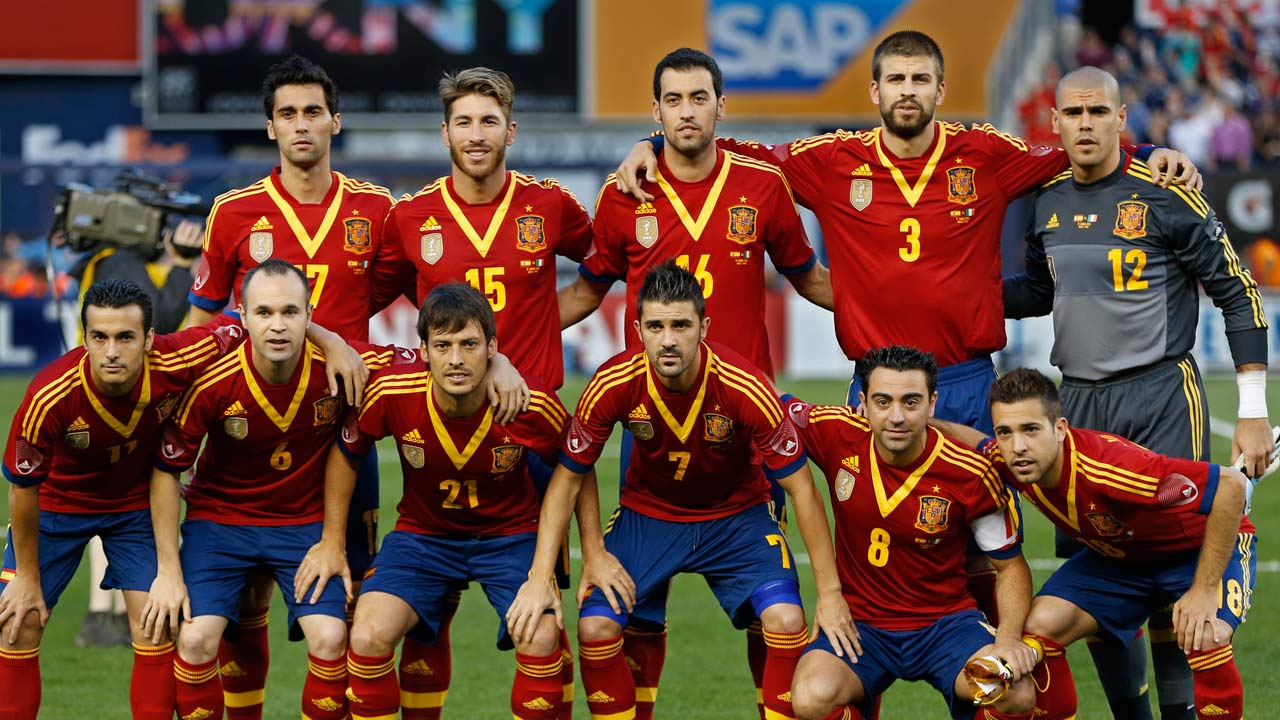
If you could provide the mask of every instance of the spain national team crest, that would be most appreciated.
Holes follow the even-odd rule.
[[[1147,236],[1146,219],[1148,204],[1139,201],[1129,200],[1116,204],[1118,209],[1114,234],[1127,239],[1132,239]]]
[[[442,234],[437,232],[426,234],[421,236],[421,256],[424,261],[431,265],[436,264],[441,258],[443,254],[443,241]]]
[[[492,453],[493,457],[492,472],[495,474],[501,474],[506,473],[515,468],[521,457],[523,452],[523,447],[519,445],[506,445],[493,448]]]
[[[249,254],[255,261],[260,263],[270,258],[273,252],[273,236],[271,232],[267,231],[260,231],[258,232],[252,232],[249,237]]]
[[[229,437],[236,440],[241,440],[248,436],[248,425],[247,418],[241,417],[229,417],[224,420],[224,430]]]
[[[948,182],[948,201],[961,204],[967,204],[978,199],[975,180],[975,169],[967,166],[958,166],[947,170]]]
[[[176,407],[180,399],[180,395],[174,394],[165,398],[155,407],[158,414],[158,419],[162,422],[167,419],[172,412]]]
[[[639,244],[646,248],[650,248],[657,242],[659,233],[658,219],[650,214],[636,218],[636,239]]]
[[[647,421],[628,421],[627,428],[638,440],[651,440],[654,436],[654,429],[652,423]]]
[[[1111,514],[1103,512],[1095,512],[1085,514],[1100,536],[1111,537],[1119,535],[1124,531],[1124,525]]]
[[[423,448],[415,445],[405,444],[401,444],[401,452],[403,457],[408,464],[415,469],[422,469],[425,463],[425,453]]]
[[[64,438],[65,442],[72,448],[82,450],[88,447],[90,443],[90,435],[88,431],[68,432]]]
[[[546,249],[543,217],[534,215],[525,215],[514,219],[518,230],[517,248],[523,251],[534,253],[542,251]]]
[[[343,400],[338,397],[324,397],[314,402],[314,425],[318,426],[332,423],[337,420],[340,413],[341,413]]]
[[[727,239],[740,244],[750,243],[756,241],[758,209],[748,206],[733,206],[728,208],[729,220]]]
[[[719,414],[709,413],[704,415],[704,424],[705,428],[704,437],[708,442],[721,443],[727,442],[732,438],[733,432],[733,426],[731,418]]]
[[[851,181],[850,190],[850,202],[856,210],[861,211],[871,204],[873,196],[873,187],[872,180],[865,178],[856,178]]]
[[[344,250],[360,255],[372,252],[371,223],[369,219],[360,217],[352,217],[344,220],[345,233],[344,244]]]
[[[949,505],[951,501],[941,497],[928,495],[920,498],[918,517],[915,527],[928,533],[937,533],[947,530]]]
[[[841,468],[837,474],[835,486],[835,493],[838,500],[842,502],[846,501],[850,498],[856,482],[856,477],[847,470]]]

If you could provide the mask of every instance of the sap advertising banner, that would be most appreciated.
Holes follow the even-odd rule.
[[[682,0],[647,0],[641,13],[629,2],[600,2],[595,6],[591,115],[603,119],[647,119],[652,98],[652,68],[668,51],[683,46],[703,49],[715,56],[723,69],[729,120],[768,119],[805,120],[827,124],[864,125],[878,123],[878,110],[869,98],[871,55],[878,41],[895,30],[918,29],[937,39],[946,58],[947,97],[938,114],[947,119],[980,119],[986,114],[986,75],[1017,0],[988,0],[978,13],[973,4],[942,0],[704,0],[701,6]],[[645,32],[635,32],[635,23],[644,22]]]

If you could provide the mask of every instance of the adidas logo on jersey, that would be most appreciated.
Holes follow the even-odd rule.
[[[319,709],[326,712],[333,712],[341,709],[341,705],[330,697],[323,697],[325,698],[313,699],[310,701]]]
[[[220,673],[222,677],[244,677],[248,674],[234,661],[228,663],[220,666]]]
[[[587,698],[587,702],[599,704],[604,703],[611,703],[616,700],[601,690],[591,694]]]
[[[422,676],[431,676],[435,674],[428,664],[423,659],[419,659],[401,669],[407,674]],[[420,438],[418,441],[421,442]]]
[[[1230,715],[1229,711],[1220,707],[1215,704],[1211,704],[1199,709],[1199,712],[1204,715],[1215,716]]]
[[[867,163],[863,163],[860,167],[852,171],[851,175],[855,177],[869,177],[873,175],[872,171]]]
[[[403,441],[420,444],[424,442],[424,441],[417,428],[414,428],[409,432],[401,436]]]
[[[521,704],[525,707],[531,710],[540,711],[547,711],[553,709],[556,707],[542,697],[538,697],[533,700]]]
[[[860,457],[855,455],[856,456],[845,457],[842,461],[842,465],[855,473],[860,472]]]
[[[89,429],[88,423],[81,417],[77,416],[75,420],[67,429],[68,432],[72,432],[81,431]]]
[[[420,227],[418,231],[423,232],[438,231],[442,229],[434,216],[429,216]]]
[[[631,411],[628,416],[629,420],[650,420],[651,417],[643,403],[642,403]]]
[[[256,232],[274,229],[272,225],[265,216],[261,216],[258,221],[255,222],[251,228],[251,232]]]
[[[228,417],[232,416],[245,414],[246,412],[242,404],[237,400],[230,406],[224,410],[224,417]]]
[[[634,212],[638,215],[656,214],[656,210],[652,203],[646,201],[637,206]]]
[[[1053,213],[1050,218],[1047,222],[1045,226],[1045,230],[1051,229],[1055,229],[1059,227],[1059,222],[1057,214]]]

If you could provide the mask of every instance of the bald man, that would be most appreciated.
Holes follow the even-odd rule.
[[[1224,316],[1227,342],[1238,374],[1239,406],[1231,456],[1245,455],[1245,475],[1261,475],[1273,446],[1265,401],[1267,326],[1257,285],[1240,263],[1223,226],[1199,191],[1176,185],[1166,188],[1153,184],[1147,164],[1123,152],[1119,141],[1127,116],[1115,78],[1096,67],[1083,67],[1064,76],[1057,87],[1053,124],[1072,165],[1037,192],[1032,226],[1028,230],[1025,273],[1004,279],[1005,317],[1020,318],[1052,313],[1055,336],[1050,361],[1062,371],[1063,412],[1078,426],[1117,434],[1164,455],[1207,462],[1210,448],[1206,398],[1200,373],[1190,353],[1196,338],[1200,284]],[[1098,638],[1089,645],[1116,718],[1151,718],[1146,692],[1145,647],[1131,638]],[[1190,669],[1169,632],[1169,612],[1152,617],[1150,628],[1162,720],[1194,718]],[[1064,558],[1082,549],[1059,531],[1058,555]],[[1105,512],[1078,520],[1106,524]]]

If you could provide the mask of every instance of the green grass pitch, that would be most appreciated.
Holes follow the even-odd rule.
[[[745,635],[734,631],[700,578],[687,576],[676,581],[670,603],[668,653],[658,701],[658,717],[690,720],[755,717],[754,692],[745,661]],[[72,643],[86,604],[87,582],[83,567],[52,615],[41,653],[45,687],[41,718],[93,717],[108,720],[129,718],[128,685],[131,657],[128,648],[80,649]],[[1272,538],[1280,535],[1280,489],[1264,485],[1255,499],[1252,517],[1259,528],[1261,568],[1249,620],[1237,636],[1236,657],[1244,677],[1249,714],[1260,718],[1280,706],[1280,649],[1266,639],[1280,634],[1280,577],[1268,549]],[[465,597],[453,626],[454,674],[445,716],[456,718],[509,718],[508,697],[515,659],[493,649],[498,618],[475,586]],[[298,718],[306,649],[285,640],[283,604],[276,598],[271,623],[272,655],[265,714],[270,719]],[[947,718],[940,696],[921,683],[898,683],[885,695],[883,718]],[[1070,654],[1079,690],[1081,719],[1110,717],[1083,644],[1076,644]],[[382,532],[393,527],[401,477],[393,448],[382,447]],[[1032,561],[1052,558],[1052,528],[1032,509],[1028,510],[1026,554]],[[782,382],[783,388],[813,402],[840,402],[844,397],[845,382]],[[1234,382],[1228,377],[1208,380],[1210,407],[1218,418],[1232,417],[1236,403]],[[616,449],[599,464],[603,512],[609,514],[616,496]],[[0,377],[0,414],[10,419],[29,378]],[[562,398],[571,409],[585,379],[569,381]],[[1229,440],[1213,437],[1214,460],[1224,461],[1229,450]],[[799,568],[806,599],[812,605],[812,577],[807,566]],[[575,717],[589,718],[579,682],[576,694]],[[1280,407],[1274,380],[1269,401],[1274,414]],[[796,549],[803,547],[793,523],[790,534]],[[1048,569],[1033,569],[1038,584],[1048,576]],[[572,634],[575,614],[569,609],[566,618]]]

